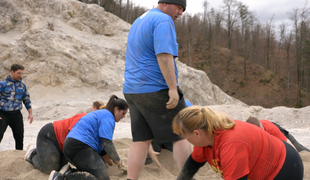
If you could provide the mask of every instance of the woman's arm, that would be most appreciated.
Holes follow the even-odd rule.
[[[205,162],[201,163],[195,161],[191,156],[191,154],[186,161],[177,179],[178,180],[188,180],[192,179],[192,178],[196,173],[199,169],[201,167],[205,164]]]
[[[119,157],[114,145],[112,141],[104,138],[100,138],[102,139],[102,145],[107,154],[114,163],[118,165],[118,168],[124,172],[127,172],[127,168],[123,166],[122,162]]]
[[[237,179],[240,180],[248,180],[248,175],[245,175],[244,177]]]
[[[118,161],[119,163],[120,159],[114,145],[112,141],[104,138],[100,138],[102,139],[102,145],[104,149],[108,155],[113,161],[113,162],[117,164]]]

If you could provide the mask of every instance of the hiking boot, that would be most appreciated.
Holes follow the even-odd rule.
[[[32,164],[33,164],[32,159],[32,158],[36,151],[35,152],[36,148],[34,145],[35,144],[29,144],[27,148],[27,151],[24,157],[24,161],[25,160],[31,163]]]
[[[50,175],[48,180],[58,180],[59,178],[62,174],[54,170],[50,173]]]
[[[63,174],[64,175],[65,175],[71,172],[72,170],[72,168],[71,168],[69,163],[65,165],[60,169],[59,173]]]

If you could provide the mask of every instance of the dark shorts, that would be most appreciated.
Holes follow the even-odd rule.
[[[173,152],[173,142],[159,143],[155,140],[157,139],[153,139],[152,143],[151,143],[153,147],[153,150],[157,152],[161,152],[162,149],[166,149],[172,152]]]
[[[173,109],[167,109],[166,104],[169,100],[168,89],[167,89],[152,93],[134,94],[124,94],[126,101],[128,102],[131,120],[131,128],[133,141],[144,141],[154,139],[159,143],[164,143],[168,142],[177,141],[183,139],[182,137],[174,133],[172,129],[172,119],[183,109],[187,107],[184,100],[182,91],[178,87],[179,98],[179,102],[177,106]]]

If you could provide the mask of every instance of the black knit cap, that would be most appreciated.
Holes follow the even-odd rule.
[[[159,0],[158,3],[161,3],[174,4],[182,6],[184,8],[183,13],[185,11],[186,7],[186,0]]]

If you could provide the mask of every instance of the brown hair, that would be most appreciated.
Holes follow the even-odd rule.
[[[97,101],[93,102],[93,107],[97,108],[99,111],[99,109],[103,109],[106,108],[106,107],[102,101]]]
[[[19,64],[13,64],[11,67],[11,71],[15,72],[20,69],[23,70],[24,70],[24,66],[23,66]]]
[[[246,121],[247,122],[255,125],[259,127],[260,127],[260,122],[257,118],[253,117],[249,117]]]
[[[191,106],[186,108],[179,112],[173,120],[173,131],[178,134],[185,135],[183,134],[193,133],[193,131],[197,129],[201,129],[207,132],[210,137],[214,134],[212,133],[217,133],[222,130],[226,130],[230,129],[234,127],[236,123],[225,115],[223,114],[217,113],[210,108],[208,107],[195,106]]]
[[[106,109],[110,111],[113,115],[114,117],[114,108],[117,107],[120,109],[118,110],[126,110],[128,109],[128,105],[126,101],[117,97],[116,95],[112,95],[109,100],[106,106]]]

